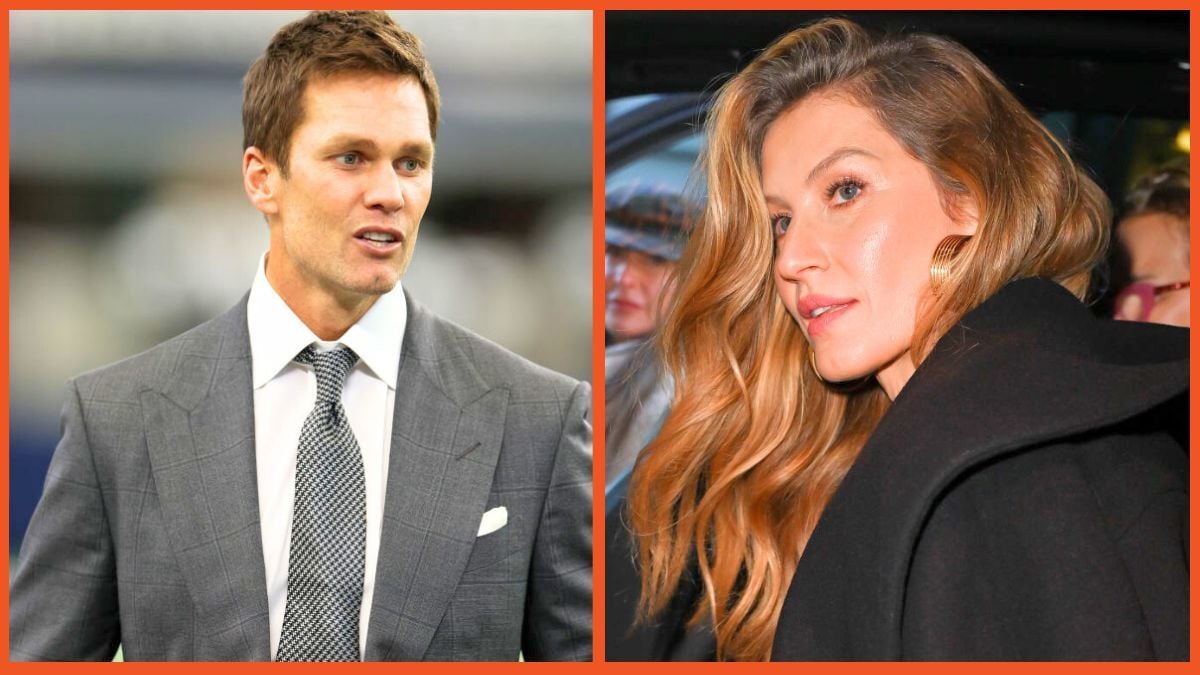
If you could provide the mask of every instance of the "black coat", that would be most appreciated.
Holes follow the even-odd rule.
[[[941,341],[898,396],[823,513],[793,577],[776,631],[772,660],[1186,660],[1188,656],[1188,331],[1168,327],[1097,320],[1067,292],[1048,281],[1031,279],[1013,283],[963,319]],[[681,655],[669,634],[683,635],[667,618],[641,632],[643,651],[632,658],[655,659]]]
[[[605,658],[609,661],[711,661],[715,659],[715,638],[707,626],[688,628],[686,623],[698,598],[700,588],[698,579],[692,571],[684,580],[665,611],[648,624],[635,621],[636,607],[640,592],[640,579],[633,562],[634,554],[631,538],[625,523],[625,498],[630,474],[626,473],[608,490],[606,507],[605,590]]]

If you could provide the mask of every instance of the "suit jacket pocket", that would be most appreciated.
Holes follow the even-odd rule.
[[[508,523],[496,531],[476,537],[464,571],[464,580],[474,576],[473,581],[493,581],[499,579],[507,580],[517,577],[524,578],[524,569],[528,567],[529,550],[531,546],[520,534],[519,524],[510,509]]]

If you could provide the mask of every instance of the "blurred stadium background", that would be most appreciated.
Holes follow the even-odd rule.
[[[11,12],[10,16],[10,487],[10,553],[16,554],[58,436],[58,417],[65,380],[76,374],[134,354],[225,310],[247,290],[267,241],[267,226],[246,199],[241,183],[241,78],[277,29],[302,12]],[[405,287],[432,309],[537,362],[581,379],[591,379],[591,12],[464,12],[392,12],[399,24],[421,36],[441,87],[443,107],[434,190]]]

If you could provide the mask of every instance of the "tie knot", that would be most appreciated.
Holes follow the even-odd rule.
[[[320,351],[313,345],[309,345],[296,356],[295,361],[311,365],[314,369],[317,380],[317,401],[335,402],[340,401],[342,388],[349,371],[358,360],[358,356],[348,347],[339,346],[331,350]]]

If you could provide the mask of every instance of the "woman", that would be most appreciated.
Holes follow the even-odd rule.
[[[632,535],[640,581],[640,621],[621,658],[678,658],[684,627],[712,626],[718,659],[1187,659],[1187,455],[1167,428],[1176,422],[1160,412],[1188,393],[1187,333],[1176,329],[1095,320],[1080,300],[1107,245],[1107,201],[1054,137],[963,47],[940,37],[914,35],[875,38],[846,20],[826,20],[783,36],[721,89],[709,117],[705,162],[709,200],[681,261],[677,295],[662,329],[660,347],[678,383],[672,413],[633,471],[624,521]],[[623,597],[610,569],[610,612]]]
[[[1115,319],[1145,321],[1185,327],[1190,326],[1190,264],[1189,245],[1190,181],[1187,165],[1160,168],[1143,177],[1126,197],[1124,211],[1116,229],[1124,256],[1127,260],[1131,282],[1114,299]]]

